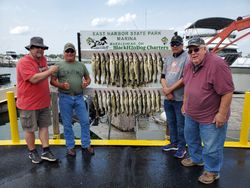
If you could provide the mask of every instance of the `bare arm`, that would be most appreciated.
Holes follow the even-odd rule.
[[[90,75],[86,76],[85,76],[83,81],[82,84],[82,88],[86,88],[89,84],[90,86],[91,80],[92,79],[88,76]]]
[[[31,83],[35,84],[47,78],[51,75],[58,70],[58,66],[52,65],[54,66],[49,66],[51,67],[47,70],[46,71],[34,74],[29,80]]]
[[[216,127],[220,127],[223,126],[226,121],[227,115],[231,104],[233,93],[234,92],[229,92],[231,93],[226,94],[221,97],[221,100],[219,110],[217,114],[215,116],[213,123],[217,124],[216,125]]]

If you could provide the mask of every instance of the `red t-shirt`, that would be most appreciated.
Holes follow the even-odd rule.
[[[194,72],[193,64],[191,62],[187,64],[184,70],[184,75],[183,79],[185,84],[184,91],[186,97],[185,104],[185,113],[190,116],[196,121],[200,123],[212,123],[215,116],[219,109],[221,98],[221,96],[234,91],[234,86],[233,84],[231,71],[229,67],[223,59],[212,53],[206,53],[205,57],[198,70],[199,71]],[[227,117],[229,118],[230,111]]]
[[[35,84],[33,84],[28,80],[35,74],[41,72],[48,69],[47,64],[45,57],[44,56],[39,64],[31,57],[32,56],[26,55],[22,58],[21,58],[17,64],[16,70],[17,72],[17,106],[19,109],[28,110],[35,110],[49,107],[50,105],[50,94],[48,82],[48,78],[45,79]]]

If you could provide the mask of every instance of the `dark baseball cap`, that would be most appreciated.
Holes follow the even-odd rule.
[[[178,35],[174,36],[173,36],[171,40],[171,44],[174,43],[181,43],[182,45],[183,41],[182,37],[181,37]]]
[[[193,37],[195,38],[191,38],[188,42],[188,44],[187,48],[191,47],[192,46],[197,46],[198,47],[202,45],[205,45],[205,42],[202,38],[198,37]]]

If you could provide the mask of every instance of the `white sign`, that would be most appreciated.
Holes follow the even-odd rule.
[[[140,51],[155,50],[159,51],[164,50],[169,50],[170,46],[169,44],[174,32],[173,30],[107,30],[103,31],[81,31],[80,33],[81,51],[90,50],[104,50],[123,51],[127,51],[136,50]]]

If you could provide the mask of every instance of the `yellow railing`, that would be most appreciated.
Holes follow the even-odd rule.
[[[250,92],[246,92],[244,98],[244,103],[242,116],[242,120],[240,136],[240,141],[238,142],[225,142],[225,147],[231,147],[250,148],[250,142],[248,142],[248,136],[250,125]],[[8,108],[10,122],[11,136],[11,140],[0,140],[0,145],[24,145],[26,144],[24,140],[20,140],[19,137],[17,121],[16,106],[15,102],[14,93],[12,92],[7,92],[7,96]],[[170,142],[166,140],[110,140],[91,140],[91,144],[94,145],[104,145],[137,146],[162,146]],[[58,136],[54,135],[55,140],[54,138],[50,140],[50,144],[55,145],[65,145],[65,140],[59,138]],[[81,145],[80,140],[76,140],[76,145]],[[40,144],[40,140],[36,140],[36,144]]]

